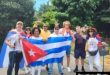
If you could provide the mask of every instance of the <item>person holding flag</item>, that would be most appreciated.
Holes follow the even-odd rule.
[[[31,28],[30,27],[26,27],[24,31],[27,38],[30,38],[31,36]],[[29,66],[24,66],[25,72],[27,75],[30,71],[30,70]]]
[[[46,24],[43,25],[43,29],[41,29],[41,31],[40,35],[45,43],[46,41],[47,43],[48,37],[49,37],[51,33],[48,29],[48,25]],[[46,66],[46,70],[48,71],[48,63]]]
[[[37,66],[38,71],[38,75],[40,75],[41,71],[41,67],[40,66],[42,65],[38,65],[36,62],[39,58],[43,57],[47,54],[43,49],[39,48],[38,44],[36,47],[35,43],[39,43],[40,40],[40,43],[44,44],[43,43],[42,37],[40,37],[40,33],[41,31],[38,27],[34,27],[32,30],[32,36],[29,38],[25,37],[27,38],[23,38],[22,35],[20,38],[22,42],[21,45],[22,43],[22,47],[23,51],[21,52],[23,52],[23,56],[25,61],[26,66],[28,66],[32,69],[30,69],[30,73],[33,75],[35,75],[36,67]],[[42,64],[44,63],[39,63]]]
[[[40,37],[41,30],[37,27],[34,27],[32,30],[32,37],[31,35],[30,39],[38,40],[42,40],[42,37]],[[32,70],[32,75],[36,74],[35,73],[36,67],[32,67],[32,68],[31,72]],[[39,68],[39,72],[42,70],[40,69],[42,68],[38,67]],[[38,73],[38,75],[39,75],[39,74]]]
[[[74,34],[72,30],[71,29],[71,25],[69,21],[64,21],[63,24],[63,28],[60,29],[59,32],[61,34],[65,37],[67,37],[72,36],[74,39]],[[68,50],[66,50],[67,62],[67,68],[68,72],[71,72],[71,70],[69,66],[70,66],[70,49]],[[63,66],[63,61],[62,64]]]
[[[11,51],[9,53],[9,64],[7,72],[7,75],[12,75],[12,71],[15,64],[15,75],[18,75],[19,67],[20,62],[23,56],[22,54],[22,50],[19,37],[21,33],[24,33],[23,28],[23,22],[22,21],[18,21],[16,24],[16,29],[15,29],[11,31],[16,33],[7,38],[5,42],[6,42],[6,43],[11,49]]]
[[[59,34],[59,26],[57,25],[55,25],[54,30],[54,32],[49,36],[50,38],[53,37],[62,37],[62,34]],[[58,68],[60,75],[64,75],[63,71],[62,64],[57,62]],[[53,72],[53,63],[50,63],[49,66],[48,75],[54,75],[52,74]]]

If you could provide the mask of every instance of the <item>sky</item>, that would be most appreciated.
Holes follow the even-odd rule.
[[[36,2],[34,6],[34,7],[35,10],[39,10],[40,5],[45,4],[50,0],[36,0]]]

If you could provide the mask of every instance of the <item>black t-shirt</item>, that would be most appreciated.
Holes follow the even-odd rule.
[[[75,43],[75,50],[78,50],[76,49],[81,50],[85,50],[86,39],[85,39],[78,33],[75,34],[75,40],[76,38]]]

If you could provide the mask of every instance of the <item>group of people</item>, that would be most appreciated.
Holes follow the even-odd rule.
[[[61,29],[58,24],[55,24],[54,27],[54,32],[52,33],[49,31],[48,26],[49,25],[44,24],[43,27],[44,28],[34,27],[31,29],[30,27],[26,27],[23,31],[23,23],[22,21],[18,21],[16,24],[16,28],[11,30],[12,32],[16,32],[17,33],[12,36],[8,37],[5,42],[6,42],[7,45],[11,48],[12,48],[12,51],[9,52],[9,62],[10,60],[9,66],[7,71],[7,75],[12,75],[12,70],[15,64],[15,75],[18,75],[19,65],[21,60],[23,56],[22,54],[22,50],[20,42],[20,40],[19,35],[20,37],[21,33],[24,33],[28,38],[37,39],[41,39],[45,42],[47,41],[49,37],[54,36],[56,37],[61,36],[71,36],[73,38],[71,42],[74,42],[75,44],[74,52],[75,64],[76,65],[74,71],[74,72],[78,72],[79,57],[80,58],[81,56],[81,61],[82,69],[81,67],[82,72],[85,72],[84,63],[84,59],[86,58],[86,54],[88,51],[89,56],[88,60],[89,64],[89,68],[91,72],[94,71],[93,68],[93,63],[95,63],[96,67],[99,72],[103,71],[102,70],[100,62],[100,56],[99,51],[102,46],[104,46],[103,43],[100,42],[103,42],[98,40],[102,38],[97,37],[98,34],[96,29],[92,27],[84,26],[85,27],[77,26],[76,27],[76,31],[73,31],[71,28],[71,23],[69,21],[65,21],[63,22],[63,26]],[[70,56],[71,50],[66,50],[67,62],[67,71],[70,72],[71,72],[70,63],[70,59],[71,61]],[[47,72],[48,70],[48,75],[54,75],[52,74],[53,72],[53,64],[47,64],[46,67]],[[63,68],[63,60],[62,63],[58,63],[58,68],[60,75],[64,75]],[[14,58],[14,62],[13,60]]]

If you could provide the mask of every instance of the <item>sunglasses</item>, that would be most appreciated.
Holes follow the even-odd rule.
[[[49,27],[47,26],[42,26],[45,27]]]

